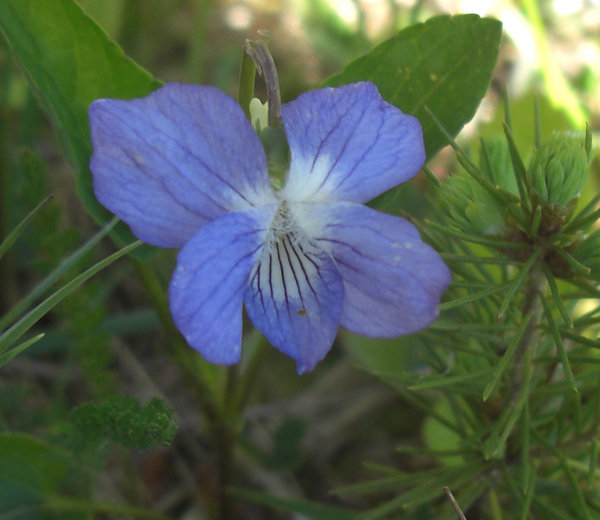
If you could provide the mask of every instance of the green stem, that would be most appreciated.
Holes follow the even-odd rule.
[[[223,406],[220,418],[214,428],[215,442],[217,449],[219,476],[219,492],[218,501],[219,505],[218,520],[226,520],[230,518],[235,518],[235,507],[228,489],[234,483],[235,467],[234,451],[238,440],[241,423],[242,413],[253,386],[257,379],[256,375],[260,367],[266,348],[266,339],[256,330],[257,336],[250,361],[241,375],[238,365],[233,366],[228,369]]]
[[[542,261],[539,255],[531,267],[529,273],[520,327],[523,333],[517,334],[518,340],[513,356],[513,369],[508,388],[507,397],[501,417],[496,422],[489,437],[484,443],[484,457],[489,458],[495,458],[504,452],[504,447],[523,409],[527,404],[529,398],[533,372],[533,360],[535,351],[541,339],[540,327],[543,311],[541,296],[544,291],[546,282],[543,271]],[[486,389],[486,397],[490,391]]]
[[[262,361],[267,350],[268,342],[258,330],[254,330],[258,337],[254,341],[252,356],[239,381],[237,392],[232,397],[230,404],[230,413],[238,415],[243,411],[248,400],[252,393],[252,388],[258,379],[258,373],[262,365]],[[248,343],[253,343],[251,337]],[[250,345],[245,346],[246,350]]]
[[[228,492],[228,489],[233,482],[234,468],[233,451],[237,441],[237,432],[235,426],[235,417],[231,417],[228,413],[229,402],[237,387],[238,377],[238,371],[236,366],[228,368],[225,401],[221,416],[213,428],[214,440],[217,450],[217,461],[219,474],[218,501],[218,509],[215,516],[216,520],[227,520],[230,518],[235,518],[234,511],[234,505]]]

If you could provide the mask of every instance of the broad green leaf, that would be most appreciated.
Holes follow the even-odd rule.
[[[350,63],[341,74],[335,76],[326,81],[326,86],[337,86],[354,82],[368,80],[376,84],[383,98],[405,112],[416,116],[422,124],[427,155],[430,159],[447,142],[425,111],[426,105],[442,124],[449,134],[454,136],[473,116],[490,83],[493,68],[496,62],[501,34],[501,24],[498,20],[470,15],[464,15],[435,17],[422,24],[411,26],[378,46],[371,52]]]
[[[449,428],[444,424],[439,422],[434,416],[429,416],[424,419],[422,430],[423,439],[426,447],[432,450],[460,450],[462,437],[457,432]],[[454,420],[454,416],[450,405],[447,399],[439,399],[435,405],[435,410],[439,416],[443,417],[450,421]],[[449,457],[439,457],[438,460],[442,465],[449,466],[458,466],[464,462],[465,458],[459,454]]]
[[[101,3],[96,0],[79,0],[79,3],[85,12],[98,22],[101,27],[111,36],[119,34],[125,21],[125,12],[127,0],[103,0]]]
[[[109,97],[126,99],[144,96],[158,87],[159,83],[151,75],[125,56],[122,51],[91,18],[86,15],[74,0],[1,0],[0,5],[0,28],[15,57],[25,72],[32,88],[54,123],[64,150],[74,168],[78,183],[78,191],[89,213],[97,220],[104,223],[111,215],[97,202],[93,192],[91,175],[88,166],[91,150],[89,136],[88,107],[94,99]],[[131,241],[129,232],[120,224],[118,233],[122,243]]]
[[[399,382],[399,375],[420,367],[414,364],[418,362],[414,353],[415,349],[401,338],[392,340],[367,338],[344,331],[339,334],[344,346],[350,353],[354,361],[364,370],[372,374],[393,386]],[[416,349],[420,347],[420,342],[415,338],[417,345]]]
[[[55,520],[57,516],[43,510],[43,505],[48,496],[56,492],[67,471],[68,459],[67,454],[55,447],[22,433],[0,433],[0,518],[9,518],[13,520]]]

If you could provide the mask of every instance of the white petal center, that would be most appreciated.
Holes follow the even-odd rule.
[[[309,297],[309,293],[316,294],[316,285],[320,276],[317,255],[317,249],[304,229],[299,225],[298,220],[287,201],[282,201],[268,231],[264,247],[260,257],[250,277],[252,287],[261,299],[270,298],[277,302],[304,301],[304,297]]]

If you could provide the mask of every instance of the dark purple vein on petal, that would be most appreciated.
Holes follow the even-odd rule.
[[[292,243],[290,239],[286,236],[282,242],[283,247],[285,251],[287,257],[288,263],[292,272],[296,285],[301,303],[302,303],[303,307],[305,306],[304,300],[301,289],[292,260],[292,259],[285,241],[287,240],[291,248],[295,251]],[[302,264],[296,253],[296,259],[297,257],[301,266]]]

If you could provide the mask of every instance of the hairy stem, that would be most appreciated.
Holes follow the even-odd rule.
[[[530,317],[529,322],[520,340],[515,353],[515,363],[508,394],[510,404],[514,401],[519,392],[523,379],[526,357],[533,354],[541,339],[539,326],[543,315],[543,308],[540,297],[545,291],[547,282],[543,270],[543,260],[537,260],[531,268],[529,274],[525,295],[525,300],[522,312],[523,318]]]

